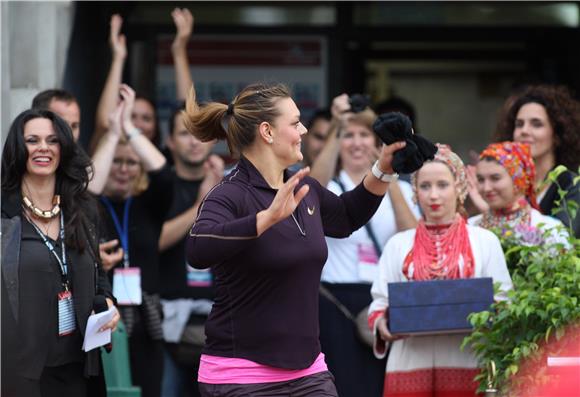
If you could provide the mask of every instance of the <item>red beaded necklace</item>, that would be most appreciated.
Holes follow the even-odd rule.
[[[469,278],[474,275],[474,260],[466,225],[465,219],[458,215],[450,225],[427,226],[423,220],[420,221],[416,230],[413,247],[404,260],[403,273],[409,279],[418,281],[423,280]],[[463,270],[459,265],[463,259]]]

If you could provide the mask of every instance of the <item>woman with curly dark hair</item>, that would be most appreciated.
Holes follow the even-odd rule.
[[[530,144],[536,168],[536,189],[541,212],[547,215],[553,215],[559,219],[567,226],[571,226],[576,236],[580,236],[580,216],[570,219],[570,215],[564,210],[554,214],[553,210],[557,207],[556,201],[559,199],[558,186],[547,181],[547,174],[558,165],[565,165],[569,171],[561,174],[558,178],[558,185],[567,192],[565,199],[580,204],[580,191],[578,185],[574,185],[573,180],[580,163],[580,102],[574,99],[568,89],[562,86],[540,85],[527,87],[519,93],[510,97],[506,103],[506,110],[498,121],[495,136],[495,141],[516,141]]]
[[[66,395],[83,396],[105,394],[103,378],[99,368],[100,353],[98,349],[85,353],[82,349],[84,333],[88,318],[98,301],[110,307],[114,302],[110,286],[99,262],[94,215],[96,210],[95,202],[87,192],[91,163],[87,156],[74,142],[72,132],[67,123],[49,110],[27,110],[16,117],[8,133],[3,151],[1,184],[2,196],[2,257],[1,261],[2,281],[2,383],[2,396],[39,396]],[[119,318],[117,313],[103,328],[115,328]]]

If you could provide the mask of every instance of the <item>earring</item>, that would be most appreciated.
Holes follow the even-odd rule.
[[[268,139],[268,143],[271,144],[273,143],[273,139],[271,137]]]

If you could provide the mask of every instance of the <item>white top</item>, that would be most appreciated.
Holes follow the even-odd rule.
[[[474,278],[491,277],[496,282],[501,282],[500,294],[496,295],[496,299],[505,299],[505,291],[512,289],[512,284],[505,260],[504,254],[498,238],[491,232],[480,227],[467,225],[467,229],[474,259]],[[403,273],[404,259],[413,246],[416,229],[412,229],[397,234],[390,239],[379,261],[379,275],[377,280],[373,283],[371,291],[373,298],[369,313],[379,310],[384,310],[388,305],[387,283],[408,281]]]
[[[366,227],[362,227],[345,239],[326,238],[328,249],[328,258],[322,272],[322,281],[333,283],[371,283],[379,272],[376,263],[379,258],[374,258],[375,266],[367,266],[368,270],[361,269],[360,259],[370,255],[374,257],[374,246],[368,234]],[[394,213],[388,192],[370,221],[371,226],[380,246],[384,247],[387,242],[397,231]],[[410,184],[404,181],[398,181],[399,186],[406,201],[416,218],[420,217],[419,207],[412,202],[413,191]],[[355,185],[346,172],[342,170],[338,177],[347,191],[354,189]],[[338,195],[343,193],[337,182],[331,180],[326,188]]]
[[[560,220],[552,217],[544,215],[532,207],[530,219],[531,226],[535,227],[543,231],[549,231],[545,241],[548,243],[560,243],[569,248],[568,237],[570,236]],[[483,215],[479,214],[468,219],[468,223],[471,225],[480,226],[482,221]],[[515,225],[509,225],[513,227]]]
[[[477,368],[477,361],[469,347],[463,350],[459,349],[465,334],[449,335],[412,336],[393,342],[387,365],[387,372],[407,371],[423,368]],[[468,225],[467,229],[474,259],[474,278],[491,277],[494,283],[500,282],[500,291],[495,295],[496,300],[506,299],[506,292],[512,288],[512,283],[499,240],[492,232],[482,228]],[[397,234],[390,239],[379,261],[379,276],[372,286],[371,291],[373,299],[369,309],[369,314],[375,311],[384,310],[388,305],[388,283],[408,281],[402,272],[405,257],[413,246],[416,229],[412,229]],[[375,338],[374,354],[379,358],[383,358],[387,351],[384,346],[379,349]],[[374,327],[376,332],[376,321]]]

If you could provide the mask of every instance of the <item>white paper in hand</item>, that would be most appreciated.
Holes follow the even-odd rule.
[[[91,315],[88,319],[85,334],[83,345],[83,350],[86,352],[98,347],[108,344],[111,340],[111,328],[99,333],[99,329],[111,320],[115,314],[117,309],[113,306],[106,311]]]

